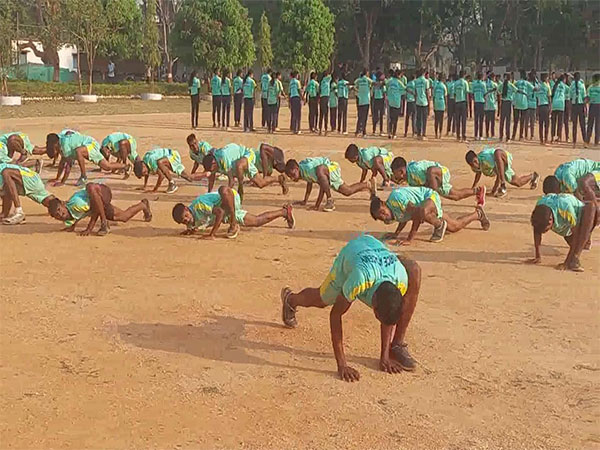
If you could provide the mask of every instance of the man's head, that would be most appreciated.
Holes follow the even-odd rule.
[[[63,221],[68,220],[73,218],[66,207],[66,203],[55,197],[49,201],[47,209],[50,216],[58,220]]]
[[[300,178],[300,170],[298,162],[294,159],[289,159],[291,160],[288,160],[285,166],[285,173],[288,177],[294,181],[298,181]]]
[[[479,170],[479,161],[477,157],[477,155],[473,150],[469,150],[465,155],[465,159],[468,165],[474,170]]]
[[[217,170],[217,165],[216,160],[213,154],[207,154],[203,159],[202,164],[204,168],[205,171],[214,172]]]
[[[353,163],[357,162],[359,158],[359,150],[356,144],[349,144],[345,152],[345,158],[349,161]]]
[[[14,152],[23,153],[25,152],[23,139],[17,134],[12,134],[14,135],[9,136],[7,143],[8,150],[10,155],[13,156]]]
[[[372,299],[372,305],[376,317],[383,325],[395,325],[401,318],[404,299],[402,294],[396,285],[388,281],[384,281],[379,286],[374,293]]]
[[[543,182],[543,190],[544,194],[549,194],[553,193],[556,194],[560,193],[560,184],[558,179],[554,175],[550,175],[545,178]]]
[[[135,175],[138,179],[148,175],[149,171],[147,165],[141,160],[136,160],[134,163],[134,173]]]
[[[198,147],[198,142],[196,137],[194,133],[191,133],[191,134],[187,136],[186,141],[191,151],[193,151],[197,154],[199,150]]]
[[[58,135],[54,133],[51,133],[47,135],[46,140],[46,152],[48,157],[52,159],[54,158],[56,154],[60,151],[59,143],[59,139]]]
[[[187,226],[192,225],[194,220],[193,216],[189,208],[182,203],[177,203],[173,208],[172,212],[172,216],[174,221],[179,224],[183,224]]]
[[[406,181],[407,177],[407,164],[406,160],[402,157],[396,157],[392,162],[391,166],[392,172],[392,178],[395,182],[400,183]]]
[[[372,196],[370,206],[370,213],[373,219],[382,221],[387,224],[393,222],[394,218],[392,212],[385,202],[376,196]]]
[[[551,229],[554,221],[551,209],[544,205],[536,205],[532,213],[531,218],[531,224],[533,227],[535,233],[540,234],[545,233]]]

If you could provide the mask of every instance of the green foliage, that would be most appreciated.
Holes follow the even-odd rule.
[[[273,59],[273,55],[271,43],[271,28],[265,11],[261,16],[258,35],[258,61],[259,65],[263,68],[267,68],[271,66]]]
[[[79,90],[76,82],[54,83],[38,81],[7,81],[11,91],[27,97],[60,97],[71,98]],[[123,82],[121,83],[96,83],[94,86],[94,92],[98,95],[108,95],[129,96],[138,95],[148,92],[148,85],[144,82]],[[179,95],[188,97],[187,83],[174,83],[156,82],[154,88],[155,92],[165,95]]]
[[[109,29],[99,48],[99,54],[104,56],[121,58],[140,57],[144,56],[144,52],[140,52],[142,37],[144,31],[142,27],[143,20],[141,11],[137,4],[136,0],[104,0],[105,21]]]
[[[323,70],[330,66],[330,60],[334,47],[334,18],[328,7],[320,0],[283,0],[281,17],[278,29],[278,36],[276,50],[276,61],[279,66],[295,69],[300,71],[317,70]]]
[[[161,57],[158,45],[159,45],[159,38],[156,20],[156,0],[147,0],[147,5],[144,18],[142,45],[142,60],[150,70],[150,72],[159,65],[161,61]]]
[[[175,27],[173,34],[173,45],[181,59],[188,64],[209,70],[222,67],[231,68],[250,66],[256,60],[253,36],[251,30],[251,21],[248,17],[247,11],[238,0],[184,0],[177,15]]]

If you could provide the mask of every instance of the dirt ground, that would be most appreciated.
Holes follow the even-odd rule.
[[[493,227],[485,233],[475,224],[435,245],[427,241],[432,230],[424,225],[413,245],[396,249],[421,264],[423,271],[422,293],[406,338],[411,352],[421,365],[416,372],[390,375],[378,371],[379,326],[371,310],[358,303],[344,317],[346,355],[362,376],[360,382],[349,385],[337,379],[326,310],[301,310],[297,330],[281,326],[279,290],[287,284],[295,289],[320,285],[341,246],[359,233],[393,231],[369,216],[367,192],[348,199],[335,194],[337,210],[332,213],[297,210],[297,229],[288,231],[282,219],[258,230],[244,230],[237,239],[208,241],[178,235],[183,230],[170,219],[174,202],[189,202],[207,187],[182,183],[174,195],[145,193],[152,202],[154,219],[149,225],[138,218],[127,224],[114,225],[108,237],[83,237],[61,232],[62,225],[48,216],[43,208],[24,198],[27,225],[0,228],[1,307],[0,444],[2,448],[158,448],[553,449],[600,448],[599,242],[581,258],[585,273],[560,272],[554,269],[568,251],[565,242],[555,234],[544,235],[543,262],[539,267],[522,264],[532,253],[532,232],[528,218],[541,191],[511,188],[506,199],[489,199],[487,208]],[[0,119],[2,129],[24,131],[43,146],[45,134],[68,126],[100,138],[117,129],[134,135],[142,152],[159,145],[180,149],[186,166],[191,166],[184,140],[189,131],[187,113],[171,111],[164,105],[162,114],[124,115],[126,105],[106,115]],[[287,157],[325,155],[341,163],[343,179],[357,182],[361,170],[345,161],[342,153],[353,137],[224,132],[205,127],[197,133],[216,147],[232,141],[255,147],[264,140],[285,148]],[[450,139],[424,141],[372,138],[358,141],[359,145],[381,145],[406,158],[439,160],[451,169],[454,186],[469,186],[473,178],[463,158],[467,147]],[[598,159],[598,149],[583,150],[518,143],[510,146],[516,171],[550,174],[558,164],[581,155]],[[277,187],[247,189],[244,207],[253,214],[280,207],[285,201],[303,198],[304,185],[297,183],[284,198]],[[125,206],[141,199],[140,180],[90,173],[111,185],[117,206]],[[450,215],[471,211],[471,201],[443,202]],[[76,171],[66,186],[50,190],[63,199],[75,191]],[[281,124],[289,123],[288,109],[282,108]],[[201,124],[209,125],[209,113],[201,114]],[[54,170],[44,169],[44,179],[54,177]]]

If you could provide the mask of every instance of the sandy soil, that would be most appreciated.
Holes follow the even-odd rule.
[[[423,267],[422,293],[406,339],[420,366],[417,372],[389,375],[378,371],[379,327],[371,311],[359,303],[345,316],[345,344],[350,363],[362,373],[361,382],[349,385],[337,379],[326,310],[301,310],[297,330],[281,327],[279,289],[286,284],[294,289],[321,284],[337,252],[348,240],[362,232],[381,233],[393,229],[370,219],[366,192],[350,199],[336,195],[337,212],[327,213],[297,210],[297,230],[288,231],[282,219],[262,229],[243,231],[237,240],[206,241],[177,235],[181,229],[170,218],[175,201],[189,202],[207,187],[182,183],[178,193],[151,195],[155,221],[147,225],[140,218],[114,227],[109,237],[80,237],[59,231],[62,225],[46,215],[43,208],[24,198],[27,225],[0,228],[1,297],[0,448],[214,448],[541,449],[597,448],[600,444],[599,333],[599,242],[581,258],[587,272],[578,274],[555,271],[568,249],[559,236],[545,235],[542,266],[529,266],[521,263],[533,253],[529,215],[541,191],[510,188],[506,199],[487,201],[492,228],[487,234],[474,225],[436,245],[427,242],[431,229],[424,225],[412,247],[398,249]],[[137,136],[140,150],[168,145],[181,150],[187,167],[191,166],[185,145],[187,113],[3,119],[2,128],[28,132],[34,142],[43,143],[45,134],[68,125],[101,139],[110,131],[122,130]],[[352,137],[329,137],[227,133],[203,127],[198,134],[216,146],[232,141],[254,146],[265,140],[285,148],[289,157],[326,155],[341,163],[345,181],[358,181],[360,170],[343,160],[343,152]],[[443,161],[451,170],[455,186],[469,186],[473,178],[464,161],[465,146],[449,139],[424,141],[371,138],[358,143],[389,146],[397,156]],[[575,150],[566,146],[547,148],[525,143],[511,145],[517,172],[537,170],[545,177],[560,163],[581,155],[598,158],[597,150]],[[286,200],[302,198],[305,185],[295,184],[285,199],[275,186],[261,191],[248,187],[245,208],[254,213],[280,207]],[[139,180],[92,174],[112,186],[116,205],[125,206],[140,199]],[[443,202],[450,215],[472,210],[471,202]],[[75,172],[68,186],[53,190],[63,199],[74,192]],[[284,107],[281,123],[289,123],[288,111]],[[209,124],[209,114],[202,114],[201,123]],[[54,176],[54,171],[44,170],[44,179]]]

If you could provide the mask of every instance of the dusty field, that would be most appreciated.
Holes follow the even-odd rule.
[[[25,199],[27,225],[0,228],[1,309],[0,448],[202,448],[511,449],[596,448],[600,447],[599,243],[582,257],[585,274],[558,272],[552,267],[561,261],[568,248],[558,235],[546,234],[541,267],[521,263],[532,254],[532,232],[527,220],[540,191],[510,188],[507,199],[487,201],[492,228],[487,234],[474,226],[436,245],[427,242],[431,229],[424,225],[414,245],[400,250],[423,266],[423,291],[406,339],[420,366],[417,372],[392,376],[378,371],[379,327],[371,311],[357,303],[344,318],[346,352],[352,365],[362,373],[361,382],[349,385],[337,379],[326,310],[301,310],[297,330],[281,327],[279,289],[286,284],[294,289],[321,284],[336,253],[349,239],[364,231],[382,233],[387,227],[370,219],[367,193],[349,199],[336,196],[336,213],[297,211],[297,230],[289,231],[280,220],[262,229],[242,232],[237,240],[206,241],[177,235],[181,229],[170,218],[175,201],[190,201],[207,187],[182,183],[178,193],[151,195],[155,221],[147,225],[139,219],[114,227],[109,237],[81,237],[60,232],[61,224],[46,216],[44,209]],[[187,113],[122,115],[123,107],[115,115],[2,119],[2,129],[27,131],[35,142],[43,142],[45,134],[69,125],[100,139],[116,129],[134,134],[142,151],[161,145],[181,149],[187,167],[191,167],[185,144]],[[198,134],[216,146],[232,141],[254,146],[265,139],[287,149],[287,156],[327,155],[340,162],[345,181],[357,181],[361,172],[343,159],[343,151],[353,138],[229,133],[203,128]],[[450,140],[418,142],[410,139],[391,143],[395,155],[441,161],[451,168],[454,185],[467,187],[473,179],[463,159],[466,148]],[[544,176],[564,161],[580,155],[598,158],[598,150],[580,151],[565,147],[545,148],[528,143],[511,145],[517,172],[537,170]],[[279,207],[285,200],[302,198],[304,185],[296,184],[285,199],[276,186],[262,191],[248,187],[245,206],[252,213]],[[141,198],[140,182],[92,173],[112,186],[117,205],[124,206]],[[471,202],[443,203],[450,215],[469,211]],[[73,173],[68,186],[53,190],[61,198],[72,194],[77,173]],[[358,143],[390,145],[387,140],[372,138]],[[209,124],[208,113],[202,114],[200,123]],[[280,123],[289,123],[286,107]],[[44,170],[44,178],[54,177],[54,171]]]

